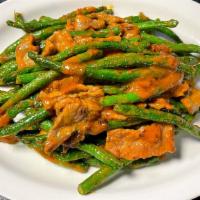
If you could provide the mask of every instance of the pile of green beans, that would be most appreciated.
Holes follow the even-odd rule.
[[[156,110],[148,107],[148,103],[154,98],[161,97],[165,98],[169,91],[174,88],[173,81],[165,88],[158,85],[149,97],[142,96],[137,90],[129,91],[130,85],[138,80],[150,77],[159,80],[171,72],[183,74],[183,81],[187,81],[193,87],[194,80],[200,75],[200,62],[199,58],[200,46],[193,44],[185,44],[181,39],[172,29],[178,25],[178,21],[173,19],[166,21],[150,19],[142,14],[118,19],[119,21],[109,26],[108,18],[114,14],[112,9],[104,7],[88,7],[73,11],[55,19],[44,15],[37,20],[26,21],[21,13],[15,12],[14,21],[8,20],[7,25],[24,30],[25,35],[10,44],[0,55],[0,86],[13,87],[8,91],[0,91],[0,138],[11,137],[17,137],[19,141],[41,153],[44,157],[56,163],[85,173],[91,166],[99,169],[77,187],[80,194],[90,193],[124,168],[135,169],[157,164],[163,159],[154,156],[146,159],[131,160],[119,159],[104,149],[105,138],[101,139],[101,134],[97,136],[91,136],[92,140],[87,138],[66,152],[62,144],[50,155],[44,154],[49,131],[53,128],[55,115],[51,110],[47,110],[37,98],[38,93],[53,81],[72,76],[81,76],[84,85],[97,85],[103,90],[104,96],[99,99],[102,109],[109,107],[115,112],[124,116],[126,120],[111,119],[107,121],[107,131],[119,128],[137,128],[142,124],[154,122],[171,124],[178,128],[183,130],[190,135],[200,139],[200,129],[191,123],[197,113],[191,114],[181,102],[181,98],[168,97],[173,109]],[[71,38],[90,38],[85,42],[78,42],[71,46],[67,46],[61,51],[57,50],[48,56],[42,55],[47,39],[65,29]],[[16,49],[25,37],[30,34],[34,37],[34,44],[40,49],[36,52],[28,51],[26,57],[35,63],[20,70],[16,55]],[[72,29],[68,30],[65,25],[69,23],[75,24],[76,19],[81,15],[95,21],[105,15],[105,22],[101,28]],[[126,37],[122,26],[126,23],[139,30],[137,35]],[[70,61],[76,61],[76,65],[81,67],[81,70],[66,70]],[[169,52],[155,51],[151,50],[157,45],[164,46]],[[20,113],[24,113],[24,117],[16,122],[15,117]],[[147,103],[146,107],[141,107],[136,103]],[[162,36],[157,35],[162,32]]]

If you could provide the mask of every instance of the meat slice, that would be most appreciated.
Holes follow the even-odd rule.
[[[42,55],[45,56],[51,55],[57,52],[59,52],[65,50],[67,48],[72,47],[74,46],[74,42],[73,39],[70,34],[66,29],[62,29],[64,30],[55,31],[45,42],[45,46],[43,50]]]
[[[116,112],[111,108],[105,108],[102,112],[101,114],[102,118],[103,119],[107,121],[112,120],[126,120],[127,118],[127,116],[120,114]]]
[[[65,95],[69,93],[83,91],[87,90],[87,86],[81,84],[81,80],[78,79],[80,78],[74,77],[68,77],[70,78],[66,78],[59,80],[54,81],[50,84],[43,90],[41,91],[37,97],[37,100],[42,102],[42,103],[46,110],[47,109],[51,109],[54,107],[55,103],[60,101],[66,97]]]
[[[171,72],[159,79],[155,79],[155,78],[150,76],[146,78],[139,78],[131,82],[127,85],[127,89],[126,92],[130,92],[137,93],[141,98],[146,99],[153,96],[157,96],[161,93],[163,93],[177,86],[182,83],[183,78],[183,74],[181,73],[175,72]]]
[[[169,125],[153,123],[152,125],[144,126],[137,130],[125,129],[117,129],[109,131],[107,134],[105,149],[117,157],[129,160],[134,160],[142,158],[143,159],[148,158],[154,156],[160,156],[166,153],[173,153],[175,150],[174,133],[174,129],[172,125]]]
[[[33,51],[38,51],[39,49],[39,47],[33,45],[34,39],[33,35],[29,34],[24,37],[23,38],[20,42],[20,43],[16,48],[16,60],[18,67],[18,69],[22,69],[26,67],[30,67],[34,65],[34,61],[29,58],[28,56],[28,52]]]
[[[169,47],[167,45],[163,44],[152,44],[151,46],[151,50],[154,52],[159,52],[165,54],[169,54],[171,51]]]
[[[15,144],[20,140],[15,136],[3,136],[5,137],[0,137],[0,142],[11,144]]]
[[[170,104],[168,99],[161,98],[157,98],[155,99],[147,105],[151,106],[149,107],[159,110],[164,109],[171,110],[173,109],[173,105]]]
[[[59,146],[67,141],[68,147],[73,147],[78,143],[84,139],[87,132],[92,130],[92,128],[91,124],[100,117],[101,109],[102,109],[99,103],[99,102],[92,98],[81,99],[76,97],[67,97],[54,105],[57,117],[55,118],[53,127],[48,134],[48,137],[45,146],[45,153],[49,153],[53,151]],[[103,131],[105,130],[101,128],[99,131]],[[95,134],[99,133],[98,132],[98,131],[94,133]]]
[[[73,126],[66,126],[68,127],[63,127],[57,130],[58,129],[53,130],[52,129],[48,135],[47,142],[46,140],[44,151],[47,153],[51,152],[57,148],[59,146],[66,140],[70,137],[75,130],[75,127]]]
[[[77,15],[75,19],[75,21],[74,26],[75,30],[87,30],[89,28],[92,21],[92,19],[84,15]]]
[[[105,121],[100,118],[101,119],[95,120],[97,121],[92,121],[89,127],[90,127],[88,131],[88,134],[93,135],[97,135],[107,130],[108,126],[107,128],[107,123]]]
[[[199,110],[200,106],[200,90],[198,89],[193,88],[190,93],[189,95],[182,99],[181,100],[181,101],[190,114],[193,114]]]
[[[190,86],[189,86],[188,82],[184,81],[186,82],[183,82],[183,83],[179,85],[174,88],[172,88],[169,92],[170,96],[173,97],[182,97],[186,95],[184,94],[187,94],[189,90]]]

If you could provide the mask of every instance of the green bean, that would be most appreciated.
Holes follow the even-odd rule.
[[[49,59],[43,57],[38,55],[37,53],[33,52],[28,52],[28,56],[32,59],[38,64],[42,67],[47,68],[49,68],[57,71],[62,72],[63,68],[64,68],[61,63],[55,62],[54,60],[54,62]]]
[[[0,65],[1,65],[13,59],[15,59],[15,52],[11,52],[7,54],[3,54],[5,53],[0,54]]]
[[[157,26],[156,31],[158,31],[169,37],[171,39],[177,43],[182,43],[183,42],[177,34],[170,29],[166,27],[158,27]]]
[[[9,73],[17,70],[17,65],[15,61],[16,60],[11,60],[7,62],[0,66],[1,71],[0,72],[0,78],[1,78],[8,75]]]
[[[43,150],[44,144],[46,140],[47,136],[47,134],[39,134],[35,135],[18,135],[18,137],[20,140],[22,142],[32,148],[37,150],[40,153],[46,158],[49,160],[54,162],[55,163],[65,167],[69,167],[80,172],[87,172],[89,165],[88,164],[81,161],[78,161],[74,160],[75,159],[76,154],[72,154],[71,157],[71,158],[75,161],[69,162],[68,162],[63,159],[62,158],[61,160],[62,156],[61,154],[60,157],[56,158],[58,157],[51,155],[50,157],[45,154],[44,154]],[[74,157],[74,159],[73,159],[73,155]]]
[[[135,25],[138,26],[140,30],[146,30],[153,29],[159,27],[168,27],[173,28],[177,26],[178,25],[178,21],[173,19],[172,19],[168,21],[152,20],[147,21],[143,22],[140,22]]]
[[[137,26],[141,29],[139,30],[150,30],[160,28],[166,27],[173,28],[177,26],[178,25],[178,21],[173,19],[172,19],[168,21],[155,20],[151,20],[147,18],[145,18],[145,19],[140,16],[128,16],[130,17],[126,17],[125,20],[126,22],[135,24]]]
[[[37,109],[33,107],[31,107],[27,108],[24,112],[25,116],[30,116],[36,113],[37,111]]]
[[[91,78],[97,80],[110,82],[117,83],[121,83],[130,81],[137,78],[141,76],[140,71],[141,70],[125,71],[120,70],[104,69],[95,69],[92,67],[87,67],[85,73],[86,80],[87,78]]]
[[[0,69],[1,69],[0,74],[0,85],[7,85],[15,82],[15,76],[12,74],[16,73],[17,67],[17,65],[15,61],[14,60],[10,60],[12,61],[9,61],[3,64]]]
[[[35,65],[36,66],[29,67],[22,69],[17,70],[17,73],[13,73],[16,75],[19,75],[31,73],[43,71],[45,69],[39,66]]]
[[[2,104],[6,102],[10,97],[11,99],[11,95],[12,97],[19,89],[19,87],[17,87],[8,91],[2,92],[0,94],[0,104]]]
[[[114,108],[114,110],[118,112],[128,116],[133,117],[159,122],[172,124],[177,126],[181,129],[185,131],[189,134],[199,139],[200,139],[200,130],[197,126],[193,125],[189,122],[182,118],[177,115],[156,110],[152,109],[139,108],[139,107],[132,105],[116,105]]]
[[[192,44],[178,43],[176,43],[170,42],[164,39],[157,37],[156,36],[145,33],[142,33],[141,35],[143,39],[144,39],[154,44],[164,44],[169,47],[172,52],[181,53],[200,53],[200,46]]]
[[[147,17],[144,18],[143,16],[139,15],[137,16],[129,16],[124,18],[125,22],[135,24],[147,21],[149,21],[149,18]]]
[[[62,25],[57,25],[49,27],[33,32],[34,33],[32,33],[35,39],[40,41],[45,39],[51,35],[56,31],[64,28],[66,26]]]
[[[29,83],[25,85],[20,89],[13,95],[12,94],[11,98],[0,107],[0,112],[2,113],[17,103],[21,100],[25,99],[26,98],[30,95],[37,91],[49,83],[60,75],[60,74],[54,71],[49,71],[47,72],[41,76],[38,77]]]
[[[178,35],[170,29],[168,27],[164,26],[156,26],[152,28],[152,29],[148,27],[146,30],[149,31],[147,30],[153,31],[155,30],[160,32],[161,33],[162,33],[167,36],[171,39],[178,43],[182,43],[182,41]],[[140,15],[138,16],[130,16],[125,18],[125,21],[129,23],[133,23],[133,24],[137,25],[137,23],[139,23],[143,22],[148,21],[148,23],[152,23],[152,24],[157,20],[152,20],[146,17],[140,16]]]
[[[86,159],[91,157],[90,155],[82,151],[76,150],[69,150],[66,154],[58,153],[54,152],[56,153],[53,153],[53,157],[54,157],[59,160],[65,162],[69,162],[78,160],[82,159]]]
[[[93,144],[81,144],[78,146],[78,150],[79,149],[87,153],[104,163],[114,168],[118,168],[121,167],[122,164],[123,163],[111,154],[104,150],[104,149]]]
[[[173,110],[175,113],[176,114],[181,115],[183,113],[187,113],[187,110],[183,104],[179,101],[172,99],[170,99],[170,104],[174,105],[173,106]]]
[[[81,63],[95,59],[99,58],[103,56],[103,52],[102,50],[94,49],[89,49],[89,50],[85,52],[72,57],[65,61],[77,63]]]
[[[186,120],[190,122],[193,120],[194,116],[189,114],[188,113],[187,109],[185,107],[180,101],[172,99],[170,99],[170,104],[174,105],[173,106],[173,108],[171,112],[178,115],[182,117]]]
[[[74,11],[58,19],[48,18],[50,17],[45,17],[45,21],[44,18],[44,17],[37,21],[35,19],[28,22],[18,23],[18,22],[16,19],[15,22],[14,22],[10,20],[7,21],[7,25],[18,28],[22,29],[27,32],[31,32],[42,29],[44,28],[53,26],[58,25],[65,25],[68,19],[70,19],[76,17],[77,13],[77,11]],[[106,7],[101,6],[103,7],[96,8],[95,12],[100,12],[107,9],[106,8]],[[95,11],[90,11],[86,9],[81,11],[84,15],[88,14]]]
[[[65,70],[66,66],[58,62],[52,61],[51,60],[40,56],[33,52],[29,52],[28,55],[31,58],[42,67],[47,68],[49,68],[60,72],[65,73]],[[103,52],[101,50],[91,49],[87,51],[83,53],[82,53],[70,58],[70,62],[72,61],[78,63],[76,62],[81,63],[85,61],[89,61],[89,60],[101,57],[103,54]]]
[[[121,168],[115,168],[115,169],[109,166],[104,165],[100,165],[101,167],[100,169],[93,174],[88,178],[78,185],[78,192],[81,194],[87,194],[91,192],[99,186],[103,184],[108,178],[120,171]],[[156,157],[152,157],[144,160],[141,159],[133,161],[127,161],[125,165],[125,167],[130,167],[128,168],[136,169],[140,168],[154,165],[160,162],[160,158]]]
[[[139,72],[146,74],[150,73],[150,71],[145,69],[140,69],[133,71],[128,72],[128,71],[122,72],[124,71],[119,71],[104,70],[98,71],[91,69],[94,68],[110,68],[117,67],[138,66],[144,66],[157,65],[165,67],[172,67],[171,65],[170,58],[172,58],[172,56],[163,55],[157,56],[143,55],[132,53],[128,53],[124,54],[116,55],[106,57],[98,60],[86,66],[86,76],[92,77],[92,75],[95,79],[99,79],[108,80],[122,82],[128,81],[134,78],[141,76]],[[49,68],[60,72],[65,73],[65,66],[58,62],[53,61],[49,59],[42,57],[33,52],[28,52],[28,56],[41,66],[45,68]],[[154,73],[157,71],[153,69]],[[120,77],[118,74],[121,72]]]
[[[150,157],[152,158],[142,159],[141,159],[134,161],[129,165],[128,164],[128,168],[135,169],[137,169],[150,166],[157,164],[162,160],[158,157]]]
[[[110,120],[108,121],[108,125],[110,129],[114,129],[124,127],[128,127],[140,124],[143,122],[144,122],[144,120],[138,119],[132,119],[128,121],[127,120],[121,121],[123,120]]]
[[[17,75],[16,80],[16,84],[25,84],[29,83],[35,79],[39,76],[41,76],[47,72],[45,71],[40,71],[38,72],[34,72],[25,74]]]
[[[78,192],[81,194],[87,194],[91,192],[93,190],[99,186],[104,182],[111,176],[119,170],[115,168],[113,168],[109,166],[104,165],[97,171],[84,181],[83,182],[79,184],[78,188]]]
[[[185,78],[186,79],[191,80],[195,78],[200,74],[200,68],[199,59],[197,57],[191,56],[182,56],[184,57],[179,57],[180,63],[180,65],[178,67],[178,71],[184,72]]]
[[[21,101],[19,103],[8,109],[6,113],[9,118],[12,119],[19,113],[23,111],[34,104],[33,100],[32,99],[29,99]]]
[[[25,32],[29,33],[35,31],[40,30],[44,28],[51,27],[51,26],[64,25],[66,24],[66,20],[57,19],[53,19],[55,20],[43,21],[32,20],[29,22],[24,22],[23,24],[21,23],[22,24],[17,23],[17,21],[14,22],[10,20],[7,21],[7,25],[10,26],[17,28],[23,29]]]
[[[44,145],[44,141],[45,142],[47,138],[47,134],[43,134],[31,135],[22,135],[18,134],[17,136],[20,140],[22,142],[32,148],[38,148],[42,150]]]
[[[112,168],[111,166],[103,165],[102,164],[101,168],[84,181],[83,182],[79,184],[78,188],[78,192],[81,194],[87,194],[89,193],[106,181],[106,180],[114,174],[115,174],[121,170],[122,168],[127,166],[131,164],[134,161],[130,160],[132,161],[127,161],[123,163],[124,164],[117,168]]]
[[[188,65],[195,65],[199,63],[199,58],[194,56],[181,56],[183,57],[179,57],[180,62]]]
[[[91,78],[95,80],[106,81],[108,82],[119,83],[127,82],[133,80],[137,78],[142,78],[152,75],[150,76],[158,78],[166,74],[166,69],[162,68],[151,67],[149,68],[141,68],[130,70],[121,70],[105,69],[101,69],[92,67],[88,66],[90,67],[86,67],[85,74],[84,74],[86,78]],[[94,65],[98,65],[98,61],[95,62]]]
[[[171,52],[182,53],[200,53],[200,46],[198,45],[193,44],[177,43],[178,44],[174,43],[171,43],[166,45],[173,51]]]
[[[120,94],[108,96],[103,97],[101,100],[101,104],[104,106],[110,106],[118,104],[130,103],[134,103],[144,101],[144,99],[143,99],[136,93],[127,93],[125,94]]]
[[[99,68],[108,68],[125,67],[131,66],[133,67],[142,66],[159,65],[157,66],[170,67],[171,65],[170,61],[169,63],[169,58],[172,58],[172,56],[162,55],[147,55],[132,53],[125,53],[123,54],[119,54],[106,57],[100,59],[93,63],[88,65],[88,67]]]
[[[71,48],[67,48],[67,49],[53,56],[51,56],[51,59],[54,61],[62,61],[65,59],[70,57],[84,52],[91,48],[102,49],[116,49],[128,52],[142,52],[145,48],[149,46],[149,43],[145,41],[141,42],[138,44],[130,43],[130,41],[126,40],[124,41],[119,42],[113,41],[103,41],[99,42],[93,41],[95,42],[90,42],[86,44],[75,45],[75,46]]]
[[[0,78],[0,86],[8,86],[14,84],[16,80],[16,75],[15,77],[14,73],[9,73],[11,74],[7,74],[9,75],[2,78]]]
[[[124,93],[120,94],[113,95],[109,96],[105,96],[101,98],[100,102],[102,105],[103,106],[110,106],[114,105],[119,104],[133,103],[142,102],[150,98],[152,98],[160,95],[174,87],[177,86],[182,79],[182,74],[180,73],[171,73],[167,75],[169,76],[165,76],[159,80],[158,79],[159,83],[155,85],[151,91],[148,95],[144,96],[138,91],[140,90],[131,91],[127,90],[129,86],[126,87],[126,84],[124,87]],[[161,83],[165,83],[167,79],[171,79],[171,80],[170,84],[164,84],[164,85]]]
[[[52,127],[53,126],[53,122],[50,120],[46,120],[40,123],[40,129],[41,129],[48,132]]]
[[[55,19],[51,17],[47,16],[42,16],[39,18],[39,22],[48,22],[56,20]]]
[[[185,63],[180,63],[180,64],[177,69],[179,71],[184,73],[184,78],[190,80],[192,80],[196,78],[200,73],[200,64],[193,65],[183,64]]]
[[[84,161],[91,166],[96,167],[100,167],[98,168],[102,167],[103,163],[95,158],[89,158]]]
[[[28,127],[34,124],[43,120],[49,116],[49,112],[43,109],[39,109],[36,113],[31,116],[28,116],[22,119],[17,122],[0,129],[0,137],[5,136],[16,135],[20,132],[24,130]]]
[[[79,31],[75,30],[76,31],[71,31],[69,32],[72,37],[77,36],[90,36],[94,38],[104,38],[114,35],[119,35],[121,33],[121,29],[118,27],[112,27],[114,28],[106,29],[102,29],[98,31],[90,30]]]
[[[106,11],[111,9],[107,9],[107,8],[106,6],[102,6],[100,7],[96,7],[95,10],[90,11],[90,10],[87,9],[87,6],[86,8],[82,8],[82,9],[78,11],[78,14],[80,14],[80,13],[84,15],[90,14],[93,13],[101,12]],[[62,17],[59,18],[61,19],[67,19],[65,20],[70,19],[76,17],[77,13],[77,10],[73,11],[72,12],[62,16]]]
[[[9,122],[21,112],[22,112],[29,107],[33,105],[33,100],[29,99],[22,101],[15,105],[9,109],[7,111],[4,115],[0,116],[0,127],[3,127],[7,125],[8,123],[9,125]]]
[[[15,15],[15,22],[19,27],[20,25],[23,29],[24,25],[24,19],[22,14],[21,13],[15,12],[14,17]]]
[[[23,38],[27,35],[25,35],[23,36],[8,46],[0,55],[0,64],[7,61],[8,60],[13,59],[11,58],[15,58],[15,50],[16,48],[19,44],[22,38]],[[43,40],[47,38],[48,37],[53,34],[53,32],[57,30],[65,28],[64,27],[64,25],[58,25],[54,26],[43,29],[40,30],[32,33],[35,39],[38,40]]]
[[[10,55],[14,56],[12,57],[15,58],[15,52],[16,48],[19,44],[22,38],[20,38],[18,39],[14,42],[9,45],[9,46],[4,49],[4,50],[0,55],[0,60],[2,60],[2,57],[8,57]],[[7,59],[8,61],[8,58]]]
[[[107,85],[103,86],[104,93],[107,94],[118,94],[123,93],[123,89],[121,87],[117,86],[110,85]]]

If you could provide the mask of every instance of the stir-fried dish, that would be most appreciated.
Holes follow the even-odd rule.
[[[91,192],[113,175],[123,169],[134,169],[152,165],[166,159],[165,155],[176,151],[175,136],[177,128],[192,136],[200,139],[200,129],[192,123],[194,118],[200,107],[200,91],[195,85],[195,81],[200,72],[200,63],[199,58],[200,46],[192,44],[185,44],[170,28],[177,27],[178,21],[172,19],[168,21],[150,19],[142,13],[136,16],[120,17],[113,15],[113,10],[108,7],[85,7],[64,15],[56,19],[46,16],[42,16],[37,20],[25,21],[21,13],[15,13],[15,21],[8,20],[7,25],[25,30],[25,35],[7,47],[0,55],[0,85],[13,87],[8,91],[0,91],[0,141],[12,144],[22,142],[38,152],[44,157],[54,163],[85,173],[91,165],[99,168],[96,172],[80,184],[78,188],[79,193],[86,194]],[[17,121],[15,117],[23,112],[23,118]]]

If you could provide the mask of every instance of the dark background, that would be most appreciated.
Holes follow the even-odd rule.
[[[5,198],[0,195],[0,200],[9,200]],[[200,0],[193,0],[196,2],[200,3]],[[198,197],[194,199],[192,200],[196,200],[200,198],[200,197]],[[0,0],[0,3],[4,1],[7,1],[5,0]]]

